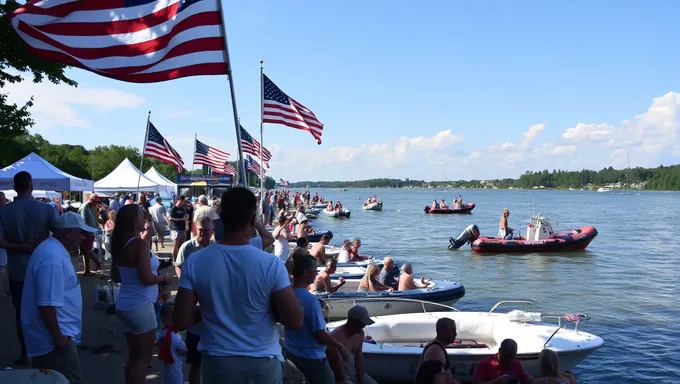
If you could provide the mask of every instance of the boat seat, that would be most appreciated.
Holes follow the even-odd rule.
[[[467,340],[457,339],[452,343],[446,346],[447,349],[457,349],[478,348],[489,348],[488,344],[478,342],[474,340]],[[423,349],[427,343],[424,343],[419,346]]]
[[[378,343],[383,343],[387,342],[388,343],[394,341],[391,330],[386,324],[377,323],[364,328],[365,335],[369,336]]]

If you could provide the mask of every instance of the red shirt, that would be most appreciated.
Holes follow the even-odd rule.
[[[475,369],[473,380],[484,382],[493,380],[501,376],[506,374],[512,377],[518,377],[521,383],[527,383],[530,381],[529,377],[525,372],[519,360],[514,359],[509,367],[500,367],[498,359],[498,354],[493,355],[482,359]]]

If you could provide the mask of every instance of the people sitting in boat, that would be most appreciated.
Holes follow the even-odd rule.
[[[337,201],[335,205],[335,211],[341,211],[343,209],[342,205],[340,201]]]
[[[328,292],[330,293],[335,292],[345,284],[345,280],[341,277],[338,279],[339,283],[334,286],[331,281],[331,276],[336,273],[337,267],[337,261],[334,259],[329,259],[325,265],[325,270],[317,275],[315,279],[313,284],[310,285],[310,290],[318,292]]]
[[[431,209],[439,209],[439,204],[436,199],[434,200],[433,201],[433,202],[431,206]]]
[[[370,197],[364,202],[364,206],[365,206],[369,205],[373,203],[373,199]]]
[[[352,241],[351,246],[349,251],[350,261],[351,262],[361,261],[369,259],[366,257],[359,255],[358,251],[361,245],[361,240],[357,238]]]
[[[398,282],[390,272],[391,272],[394,267],[394,260],[388,255],[383,261],[383,268],[380,270],[378,280],[382,285],[396,289],[398,288]]]
[[[460,195],[459,194],[457,198],[454,198],[453,204],[453,208],[456,209],[462,209],[463,207],[462,201],[462,196]]]
[[[440,209],[449,209],[449,208],[444,199],[442,199],[440,205]]]
[[[326,354],[330,365],[335,375],[335,379],[336,383],[356,384],[358,383],[369,384],[377,384],[377,382],[366,373],[364,368],[363,347],[365,336],[363,329],[375,322],[370,319],[367,309],[362,306],[356,305],[348,310],[346,323],[335,328],[331,334],[339,343],[343,344],[349,353],[349,358],[344,360],[342,354],[333,347],[328,347]]]
[[[549,349],[543,349],[539,355],[539,365],[542,378],[534,380],[534,384],[576,384],[577,380],[572,374],[568,373],[560,372],[560,364],[558,354]]]
[[[305,216],[302,221],[297,225],[296,233],[297,237],[304,237],[308,235],[309,234],[317,232],[308,224],[308,220]]]
[[[437,361],[444,365],[445,377],[444,383],[448,384],[458,384],[454,377],[452,370],[452,366],[446,348],[448,345],[455,342],[457,334],[455,320],[445,317],[438,319],[435,326],[436,330],[436,337],[424,346],[416,376],[423,375],[419,373],[427,368],[425,362],[432,361]]]
[[[412,266],[410,263],[404,263],[401,268],[401,274],[398,280],[398,290],[401,291],[416,289],[424,288],[428,286],[428,282],[432,280],[423,276],[418,282],[414,280]]]
[[[515,383],[521,384],[534,383],[534,378],[525,372],[521,363],[516,357],[517,353],[517,343],[512,339],[506,339],[501,342],[498,352],[481,360],[476,366],[473,377],[472,384],[480,384],[493,382],[502,377],[507,377],[506,383],[513,379]]]
[[[374,292],[387,291],[392,292],[393,288],[385,285],[379,282],[377,278],[380,273],[378,266],[374,264],[369,264],[364,275],[361,280],[357,292]]]
[[[508,216],[510,215],[510,211],[506,208],[504,208],[502,216],[499,223],[499,228],[498,237],[507,240],[511,240],[513,236],[513,229],[508,226]]]
[[[327,210],[330,212],[334,210],[334,208],[332,202],[333,201],[329,201],[327,204]]]
[[[327,259],[325,252],[325,246],[329,244],[330,238],[328,235],[322,235],[319,242],[315,244],[312,248],[310,252],[311,256],[315,258],[320,266],[326,265]]]
[[[341,249],[337,258],[338,262],[343,263],[348,263],[350,260],[349,252],[351,249],[351,242],[348,240],[344,240],[342,244]]]

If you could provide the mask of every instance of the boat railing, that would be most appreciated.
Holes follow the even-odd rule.
[[[558,321],[558,327],[545,342],[543,347],[545,348],[551,339],[563,328],[572,323],[574,324],[574,331],[578,334],[578,327],[581,322],[589,320],[590,316],[586,314],[572,314],[552,315],[541,315],[542,318],[556,318]]]
[[[505,300],[496,303],[487,314],[490,314],[494,312],[499,306],[507,304],[524,304],[525,312],[528,312],[528,306],[534,304],[534,300]]]
[[[354,306],[363,302],[377,302],[375,301],[386,302],[390,301],[397,302],[407,302],[420,303],[424,314],[431,313],[424,306],[435,306],[458,312],[460,311],[454,307],[444,304],[429,301],[425,300],[406,298],[389,297],[373,296],[374,297],[369,296],[369,297],[362,298],[342,299],[343,301],[347,300],[351,300]]]

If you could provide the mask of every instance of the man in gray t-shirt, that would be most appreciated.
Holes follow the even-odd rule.
[[[383,267],[380,272],[378,279],[380,283],[388,287],[392,287],[394,289],[398,289],[398,282],[390,272],[394,267],[394,262],[392,258],[388,256],[384,259],[383,263],[384,263]]]
[[[33,187],[31,175],[23,170],[14,176],[14,190],[18,193],[12,203],[6,205],[0,211],[0,248],[7,249],[8,262],[7,266],[13,305],[15,309],[17,333],[21,346],[21,357],[15,363],[28,363],[21,324],[21,302],[26,269],[30,256],[39,243],[48,238],[56,217],[56,211],[53,206],[34,199],[32,195]]]

